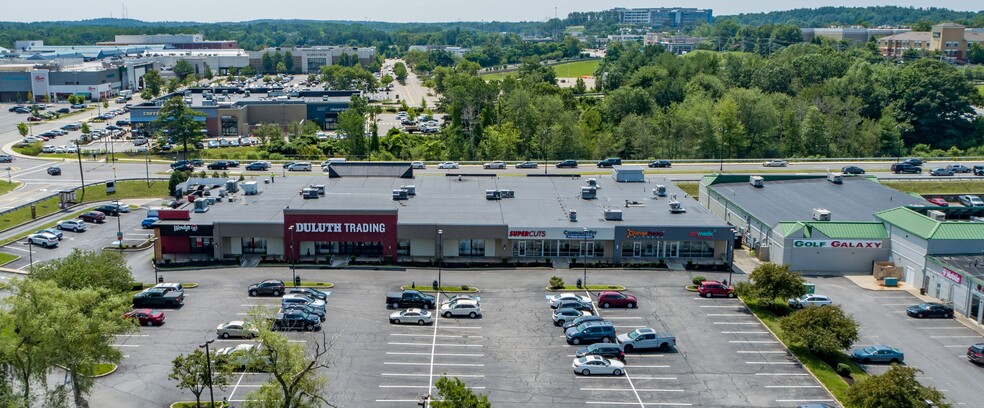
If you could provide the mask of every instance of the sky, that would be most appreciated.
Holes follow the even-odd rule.
[[[634,0],[357,0],[283,0],[272,2],[268,0],[59,0],[45,0],[42,7],[37,7],[31,1],[11,1],[3,6],[0,21],[61,21],[124,16],[124,4],[126,11],[126,17],[145,21],[194,21],[198,22],[239,21],[262,19],[293,19],[407,22],[490,21],[541,21],[556,16],[562,18],[572,11],[597,11],[620,7],[632,8],[651,7],[683,7],[712,8],[715,15],[722,15],[826,6],[864,6],[887,5],[947,8],[966,11],[984,9],[982,0],[959,0],[913,1],[909,0],[881,1],[858,0],[818,2],[814,0],[717,0],[666,2]]]

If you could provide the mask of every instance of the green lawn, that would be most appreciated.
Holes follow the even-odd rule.
[[[921,194],[953,194],[980,193],[984,192],[984,180],[969,180],[967,181],[938,181],[898,182],[894,181],[888,182],[880,182],[884,185],[903,192]]]
[[[984,97],[984,85],[978,85],[977,88],[982,97]]]
[[[173,403],[170,407],[173,408],[208,408],[210,404],[208,400],[208,395],[204,395],[204,398],[200,405],[196,405],[195,401],[182,401]],[[218,408],[222,406],[220,400],[215,403],[221,405],[213,405],[214,408]]]
[[[699,189],[699,183],[695,182],[683,182],[679,183],[676,183],[677,187],[678,187],[686,193],[693,197],[698,197]]]
[[[593,76],[601,62],[600,58],[591,60],[578,61],[554,65],[553,68],[557,77],[566,78],[572,78],[584,76]]]
[[[0,181],[0,195],[6,194],[16,188],[21,183],[17,182],[13,182],[13,183],[6,181]]]
[[[5,253],[0,253],[0,266],[4,265],[15,260],[19,258],[19,256],[9,254]]]

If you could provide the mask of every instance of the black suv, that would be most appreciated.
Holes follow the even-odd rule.
[[[559,162],[556,164],[556,168],[577,168],[578,166],[577,162],[574,160],[566,160]]]
[[[320,330],[321,326],[321,322],[318,316],[308,314],[299,310],[288,310],[277,314],[274,319],[273,326],[273,330],[282,330],[286,331],[295,330],[300,330],[311,331]]]
[[[557,309],[566,308],[571,308],[582,311],[593,311],[593,306],[591,302],[584,302],[577,300],[568,300],[562,302],[558,304]]]
[[[223,161],[218,161],[216,162],[210,163],[207,165],[207,169],[212,170],[227,170],[229,166],[227,162]]]
[[[317,309],[307,305],[301,304],[287,304],[282,306],[281,312],[285,312],[295,310],[301,311],[310,315],[317,316],[321,322],[324,322],[326,318],[326,311]]]
[[[607,158],[597,163],[597,167],[601,168],[604,167],[612,167],[616,165],[621,165],[622,163],[621,159],[619,158]]]
[[[587,322],[575,327],[570,328],[565,332],[565,336],[568,343],[576,345],[583,344],[591,344],[600,342],[613,343],[616,341],[616,335],[614,327],[611,322],[603,321],[599,322]]]
[[[620,345],[613,343],[598,343],[579,348],[574,356],[578,358],[590,355],[596,355],[611,359],[617,359],[625,363],[625,355]]]
[[[974,165],[972,169],[973,174],[979,176],[984,176],[984,166],[980,165]]]
[[[285,286],[283,282],[279,280],[267,280],[248,286],[248,292],[249,296],[269,295],[278,297],[285,293]]]
[[[921,173],[922,171],[921,167],[918,167],[908,163],[896,163],[891,165],[891,171],[896,174],[903,173]]]
[[[112,205],[102,205],[95,208],[94,210],[102,213],[108,216],[119,216],[119,207]]]

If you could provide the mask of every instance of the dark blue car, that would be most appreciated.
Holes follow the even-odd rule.
[[[158,217],[148,217],[144,219],[143,219],[141,223],[141,227],[144,228],[151,228],[154,223],[158,221]]]

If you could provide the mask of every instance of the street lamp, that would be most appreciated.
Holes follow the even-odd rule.
[[[159,278],[158,275],[158,267],[156,263],[156,245],[159,238],[156,237],[151,240],[151,242],[154,248],[154,254],[152,257],[152,265],[154,269],[155,279],[154,277],[154,282],[157,283],[161,283]]]
[[[292,225],[288,228],[290,232],[290,243],[289,247],[291,260],[292,280],[295,286],[297,286],[296,269],[295,270],[296,257],[294,251],[294,237],[295,227],[296,226]]]
[[[82,164],[81,149],[80,143],[77,139],[75,142],[78,159],[79,166],[80,170],[81,188],[83,199],[85,194],[84,172]]]
[[[29,261],[28,270],[32,269],[33,265],[33,245],[30,239],[30,237],[28,237],[27,242],[29,249]]]
[[[122,253],[123,247],[123,234],[121,228],[121,219],[120,221],[121,216],[119,200],[113,200],[117,210],[116,215],[118,227],[117,236],[119,244],[118,247]]]
[[[439,294],[442,287],[442,277],[443,255],[443,230],[438,229],[438,256],[439,264],[438,287],[438,292]]]
[[[215,339],[208,340],[203,344],[199,345],[199,348],[204,348],[206,351],[206,356],[208,375],[208,387],[209,385],[211,407],[214,407],[214,403],[213,384],[211,367],[210,362],[210,356],[209,345],[215,341]]]
[[[582,247],[583,257],[583,272],[582,285],[584,289],[587,289],[586,272],[587,245],[588,229],[585,227],[582,228],[583,243]]]

